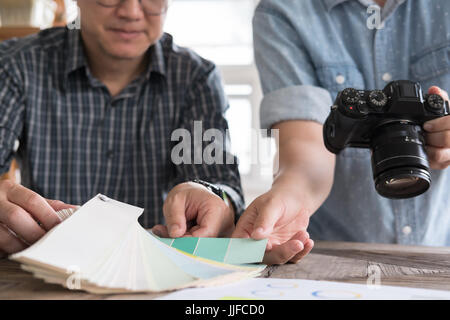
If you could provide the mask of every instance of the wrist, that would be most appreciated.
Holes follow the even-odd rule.
[[[228,198],[228,197],[224,190],[218,186],[209,182],[198,179],[195,179],[191,182],[198,184],[199,184],[205,187],[210,191],[219,197],[224,201],[227,202]]]
[[[197,187],[206,189],[209,193],[213,194],[221,199],[222,204],[216,208],[222,212],[224,217],[222,221],[222,227],[220,232],[219,237],[229,237],[233,232],[235,227],[236,217],[234,205],[232,201],[230,196],[225,192],[224,188],[220,185],[213,184],[199,179],[195,179],[189,183],[191,183]]]
[[[328,195],[324,196],[322,192],[318,192],[309,181],[310,178],[300,173],[299,170],[288,169],[279,173],[275,178],[270,191],[283,197],[287,201],[295,206],[304,208],[310,217],[319,207],[320,207]]]
[[[301,174],[300,170],[292,169],[294,168],[288,169],[284,169],[279,171],[274,177],[274,181],[273,181],[271,189],[279,191],[287,192],[293,196],[299,196],[305,192],[305,176]]]
[[[236,207],[236,203],[233,202],[234,198],[226,192],[229,191],[233,191],[231,190],[233,189],[228,186],[221,184],[213,184],[206,181],[200,180],[195,178],[192,182],[196,184],[201,185],[222,199],[230,210],[230,213],[235,224],[237,221],[237,217],[236,213],[237,211]]]

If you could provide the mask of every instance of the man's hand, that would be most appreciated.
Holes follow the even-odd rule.
[[[60,220],[55,211],[70,208],[75,208],[76,206],[66,204],[60,201],[46,199],[31,190],[24,187],[9,180],[0,181],[0,257],[20,251],[24,249],[38,240],[49,230],[60,222]]]
[[[282,190],[272,188],[270,191],[262,195],[252,202],[237,223],[236,229],[232,237],[260,239],[268,238],[268,243],[263,263],[270,265],[277,264],[283,264],[289,262],[296,263],[302,258],[310,252],[314,244],[306,230],[309,223],[310,213],[302,207],[298,200]]]
[[[312,214],[321,206],[330,193],[333,183],[335,163],[335,156],[326,149],[323,140],[323,126],[314,121],[283,121],[272,127],[279,131],[278,152],[275,158],[276,169],[271,190],[258,198],[249,206],[238,221],[233,237],[250,237],[254,239],[266,238],[269,240],[264,260],[265,264],[283,264],[287,262],[296,263],[310,252],[314,244],[306,231]]]
[[[426,148],[431,168],[441,170],[446,169],[450,164],[450,116],[445,116],[425,123],[424,128],[427,133],[426,136],[426,141],[427,145]],[[438,87],[431,87],[429,90],[429,94],[437,94],[442,96],[447,101],[449,101],[448,93]]]
[[[205,237],[229,237],[234,229],[234,211],[232,205],[228,204],[219,197],[205,187],[197,183],[191,182],[186,182],[178,185],[171,190],[166,199],[163,207],[163,211],[166,222],[166,226],[162,225],[155,225],[152,230],[157,236],[175,238],[184,236]]]

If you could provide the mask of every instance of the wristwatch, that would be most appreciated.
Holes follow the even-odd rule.
[[[193,182],[196,183],[200,184],[204,186],[219,197],[226,202],[228,202],[228,197],[225,191],[221,188],[211,183],[198,179],[194,179]]]

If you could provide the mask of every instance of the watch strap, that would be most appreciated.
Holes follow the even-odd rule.
[[[221,198],[222,200],[227,201],[228,199],[226,192],[221,188],[211,183],[198,179],[194,179],[193,182],[196,183],[200,184],[204,186],[210,190],[212,192]]]

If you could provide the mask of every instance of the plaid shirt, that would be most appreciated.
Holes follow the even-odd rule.
[[[163,222],[162,207],[165,195],[175,184],[199,178],[219,185],[228,193],[238,214],[242,212],[244,204],[237,164],[187,164],[175,165],[171,160],[171,151],[178,141],[171,141],[172,132],[180,127],[194,133],[194,121],[202,121],[203,131],[213,127],[226,135],[227,123],[223,115],[228,106],[217,68],[188,49],[178,47],[174,44],[170,35],[166,34],[147,51],[150,63],[147,70],[115,97],[111,97],[105,85],[95,78],[89,70],[79,31],[56,27],[26,38],[9,40],[0,44],[0,174],[7,171],[13,156],[17,158],[21,169],[22,184],[47,198],[58,199],[73,204],[82,204],[99,193],[130,204],[145,208],[140,221],[145,228]],[[16,153],[14,146],[17,139],[21,143]],[[224,159],[231,157],[237,162],[233,156],[224,151]]]

